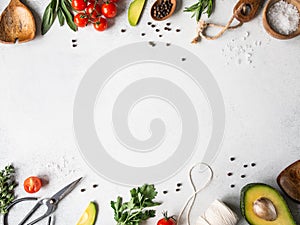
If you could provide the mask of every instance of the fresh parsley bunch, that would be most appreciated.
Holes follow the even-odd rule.
[[[155,216],[156,211],[152,209],[147,209],[162,204],[158,202],[154,202],[154,200],[157,195],[156,188],[152,185],[145,184],[141,187],[130,189],[131,198],[129,202],[123,202],[122,197],[118,196],[116,202],[111,201],[111,206],[114,210],[114,218],[118,225],[139,225],[143,221]]]
[[[6,214],[7,212],[7,207],[15,198],[14,192],[14,188],[18,185],[17,184],[14,177],[15,171],[14,167],[12,165],[8,165],[10,166],[6,166],[3,170],[0,171],[0,214]]]

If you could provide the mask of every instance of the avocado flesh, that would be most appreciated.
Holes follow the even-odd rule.
[[[97,212],[97,208],[95,203],[94,202],[90,202],[88,206],[85,210],[83,214],[81,216],[78,222],[77,221],[77,225],[94,225],[96,218]]]
[[[130,5],[128,11],[128,20],[131,26],[136,26],[138,22],[144,7],[145,3],[146,0],[134,0]]]
[[[278,191],[272,187],[268,185],[260,183],[253,183],[251,184],[245,185],[241,191],[241,210],[243,215],[249,224],[254,225],[296,225],[296,224],[285,201]],[[276,209],[277,214],[277,218],[272,221],[268,221],[256,215],[253,210],[253,206],[254,202],[262,198],[268,199],[272,202]]]

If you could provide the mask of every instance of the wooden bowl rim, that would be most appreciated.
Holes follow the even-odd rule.
[[[282,0],[279,0],[269,0],[265,6],[263,12],[263,24],[266,31],[272,36],[278,39],[287,40],[295,37],[299,35],[300,35],[300,20],[299,22],[298,29],[292,33],[288,35],[286,35],[276,32],[269,23],[267,14],[268,12],[270,7],[274,4],[280,1]],[[296,0],[283,0],[284,1],[285,1],[296,6],[300,14],[300,12],[300,1]],[[295,1],[298,2],[299,2],[299,4],[298,5],[291,3]]]

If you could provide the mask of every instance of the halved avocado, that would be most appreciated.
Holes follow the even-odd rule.
[[[128,11],[128,20],[131,26],[136,26],[139,20],[143,10],[146,0],[134,0],[130,5]]]
[[[96,221],[97,211],[97,207],[95,203],[94,202],[90,202],[88,206],[85,210],[83,214],[81,216],[78,222],[77,221],[77,225],[94,225],[95,221]]]
[[[242,188],[241,193],[240,205],[242,214],[250,225],[255,225],[297,225],[296,224],[287,205],[285,201],[278,191],[272,187],[268,185],[261,183],[252,183],[247,185]]]

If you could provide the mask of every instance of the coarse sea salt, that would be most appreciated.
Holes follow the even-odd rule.
[[[296,6],[287,2],[283,0],[280,0],[274,4],[270,7],[267,14],[269,23],[272,28],[279,33],[284,35],[288,35],[294,32],[298,29],[300,16],[299,17],[299,12]]]

